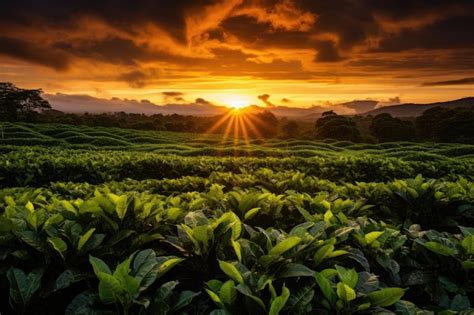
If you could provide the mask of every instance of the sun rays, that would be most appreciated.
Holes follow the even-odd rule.
[[[259,128],[263,123],[256,115],[243,108],[233,108],[214,123],[200,138],[208,138],[213,135],[222,134],[218,145],[220,145],[219,149],[225,150],[231,148],[237,155],[237,151],[242,148],[249,149],[253,138],[262,138]]]

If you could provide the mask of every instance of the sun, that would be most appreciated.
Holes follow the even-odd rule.
[[[226,103],[227,103],[229,107],[236,109],[241,109],[245,107],[249,106],[249,101],[241,97],[235,96],[228,98]]]

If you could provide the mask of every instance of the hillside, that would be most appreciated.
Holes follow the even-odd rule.
[[[474,97],[469,97],[451,101],[431,103],[429,104],[416,104],[412,103],[382,107],[365,113],[362,115],[373,115],[373,116],[384,113],[388,113],[395,117],[410,117],[419,116],[428,109],[439,106],[447,108],[468,107],[474,107]]]
[[[38,146],[85,150],[108,150],[139,151],[188,156],[220,156],[289,157],[317,157],[334,158],[347,155],[365,157],[372,154],[377,155],[382,154],[386,157],[417,161],[422,160],[444,160],[452,158],[472,159],[474,155],[474,145],[465,144],[397,142],[378,144],[365,144],[331,140],[316,140],[250,139],[246,141],[240,138],[236,139],[232,137],[224,139],[221,135],[160,131],[151,131],[103,127],[93,127],[56,124],[6,123],[1,123],[0,128],[0,152],[7,152],[23,147]]]

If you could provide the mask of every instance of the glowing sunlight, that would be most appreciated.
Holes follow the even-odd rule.
[[[242,96],[232,96],[227,99],[227,103],[229,107],[236,109],[240,109],[246,107],[250,105],[250,101]]]

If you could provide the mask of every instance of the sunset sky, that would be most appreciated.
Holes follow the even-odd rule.
[[[208,1],[192,0],[154,1],[150,0],[116,1],[15,0],[0,2],[0,81],[10,81],[22,87],[41,88],[47,93],[79,94],[102,98],[115,97],[150,101],[158,104],[194,102],[198,97],[217,104],[238,106],[252,104],[267,104],[304,107],[319,104],[328,104],[357,99],[374,99],[385,103],[442,101],[474,95],[474,1],[434,0],[418,1],[388,0],[286,0],[272,1],[248,0]]]

